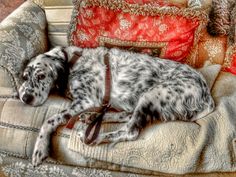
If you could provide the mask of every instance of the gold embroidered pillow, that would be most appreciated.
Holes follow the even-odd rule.
[[[114,47],[119,47],[140,52],[146,52],[152,55],[158,56],[162,58],[166,58],[177,61],[184,62],[195,65],[197,61],[196,57],[198,45],[199,36],[202,30],[206,26],[207,20],[207,15],[202,9],[180,8],[166,1],[142,0],[82,0],[75,0],[73,15],[70,26],[69,39],[69,44],[81,47],[95,47],[99,46]]]

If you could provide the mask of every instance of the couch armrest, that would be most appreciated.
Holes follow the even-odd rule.
[[[24,66],[30,59],[38,54],[46,51],[48,47],[46,28],[47,25],[46,18],[44,11],[39,6],[34,3],[30,1],[27,1],[24,3],[5,19],[0,23],[0,97],[11,97],[17,94],[17,89],[22,82],[21,77]]]

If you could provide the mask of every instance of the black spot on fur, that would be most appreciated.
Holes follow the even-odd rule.
[[[176,87],[178,88],[176,88],[173,90],[179,94],[183,94],[184,92],[184,90],[180,88]]]
[[[147,87],[151,87],[157,82],[153,79],[148,79],[150,80],[146,80],[145,82],[147,86]]]
[[[64,115],[64,118],[68,120],[69,119],[72,117],[71,114],[68,113]],[[60,119],[61,118],[58,118],[58,122]]]
[[[165,107],[167,103],[165,101],[161,100],[160,103],[161,107],[165,108],[163,107]]]
[[[129,105],[131,105],[133,107],[135,104],[135,100],[131,97],[128,101]]]
[[[129,87],[130,86],[130,82],[128,81],[123,80],[121,81],[117,84],[121,87]]]
[[[152,70],[151,77],[155,78],[159,77],[158,76],[157,72],[153,71]]]
[[[47,124],[54,124],[54,119],[46,121],[49,123]]]
[[[96,98],[99,99],[100,99],[100,91],[97,87],[96,92]]]
[[[39,159],[42,155],[42,153],[40,151],[38,154]]]

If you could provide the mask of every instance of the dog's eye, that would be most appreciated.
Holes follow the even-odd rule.
[[[44,74],[40,74],[36,77],[38,77],[38,80],[42,80],[45,79],[45,75]]]

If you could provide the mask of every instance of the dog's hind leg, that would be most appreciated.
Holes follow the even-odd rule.
[[[170,87],[164,85],[160,85],[157,86],[150,89],[141,96],[135,109],[131,117],[127,123],[119,130],[112,132],[104,133],[100,134],[96,140],[95,140],[94,144],[107,143],[115,143],[123,141],[127,141],[136,140],[141,131],[148,123],[152,123],[155,120],[161,120],[165,121],[170,120],[175,120],[176,116],[182,116],[178,115],[175,115],[176,112],[173,104],[179,104],[177,103],[173,103],[175,99]],[[83,140],[83,132],[79,132]]]
[[[148,92],[144,93],[144,94],[139,100],[137,106],[134,111],[130,118],[128,116],[128,120],[122,128],[116,131],[104,133],[101,133],[93,143],[93,144],[108,143],[115,143],[123,141],[129,141],[136,140],[140,132],[145,126],[147,123],[157,116],[159,116],[158,112],[155,110],[153,110],[153,105],[155,104],[156,100],[157,99],[153,99],[153,92],[157,90],[152,91],[151,90],[151,88]],[[79,135],[82,141],[84,140],[84,131],[79,131]]]
[[[121,112],[109,112],[105,113],[105,115],[103,117],[102,123],[124,123],[129,121],[132,115],[133,114],[123,111]],[[80,115],[80,121],[84,122],[82,123],[90,124],[92,122],[93,118],[92,114],[97,114],[92,112],[91,112],[87,112]]]
[[[125,111],[121,112],[109,112],[104,115],[103,119],[103,123],[123,123],[127,122],[131,119],[132,115],[132,114],[128,112],[124,112]]]

